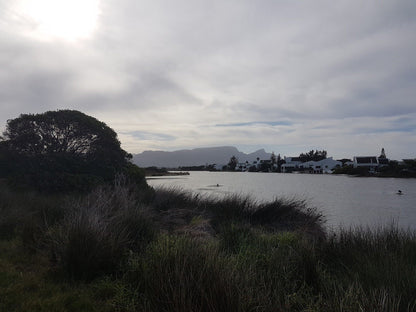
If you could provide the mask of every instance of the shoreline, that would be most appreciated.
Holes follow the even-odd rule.
[[[145,173],[145,177],[151,177],[170,176],[181,176],[190,175],[190,173],[186,171],[172,171],[165,169],[161,169],[154,167],[150,167],[152,168],[143,168],[143,169]]]

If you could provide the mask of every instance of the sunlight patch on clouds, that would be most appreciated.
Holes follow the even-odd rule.
[[[87,38],[92,35],[96,28],[99,15],[99,0],[73,0],[69,1],[65,0],[16,0],[10,8],[13,14],[13,22],[20,24],[24,33],[33,38],[47,41],[55,39],[74,41]]]

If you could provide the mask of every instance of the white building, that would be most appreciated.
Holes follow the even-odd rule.
[[[378,168],[386,166],[388,166],[389,162],[389,159],[385,158],[385,154],[384,157],[368,156],[354,156],[353,163],[353,167],[355,168],[364,167],[369,169],[369,171],[374,171]],[[382,151],[382,156],[384,153],[384,148]]]
[[[300,165],[302,164],[299,157],[284,157],[284,159],[285,163],[281,165],[281,172],[285,173],[286,172],[291,172],[295,170],[298,170]]]
[[[303,163],[302,163],[301,167],[303,167],[304,171],[308,171],[310,173],[332,173],[333,170],[338,167],[342,167],[342,162],[340,161],[335,160],[331,157],[318,161],[310,161]]]
[[[354,156],[353,160],[353,164],[354,168],[363,167],[377,167],[378,165],[377,157],[375,156]]]
[[[342,162],[334,160],[331,156],[327,158],[319,161],[315,161],[301,162],[298,157],[285,157],[286,164],[282,164],[281,168],[282,172],[288,172],[297,171],[311,173],[331,173],[337,167],[342,167]]]

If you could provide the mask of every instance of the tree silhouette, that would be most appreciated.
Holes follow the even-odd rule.
[[[229,169],[231,170],[235,170],[236,167],[238,163],[238,158],[237,160],[236,156],[233,155],[230,159],[228,165]]]
[[[272,164],[272,165],[276,164],[276,156],[274,152],[272,152],[271,155],[270,159]]]
[[[302,153],[299,155],[300,161],[304,162],[309,161],[319,161],[327,158],[327,151],[323,150],[322,151],[316,150],[317,151],[312,150],[306,153]]]
[[[87,189],[99,183],[113,180],[117,172],[127,171],[134,172],[137,177],[137,171],[128,161],[132,156],[120,148],[120,143],[115,132],[104,123],[92,117],[75,110],[60,110],[58,111],[51,111],[41,114],[23,114],[13,120],[8,120],[1,144],[4,157],[14,159],[12,167],[7,174],[16,184],[26,186],[33,186],[42,191],[66,191],[74,188]]]

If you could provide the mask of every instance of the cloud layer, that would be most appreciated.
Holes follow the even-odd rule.
[[[124,148],[132,153],[150,149],[171,150],[205,146],[234,145],[247,153],[261,147],[289,156],[314,148],[324,149],[336,157],[351,157],[358,154],[378,154],[383,146],[392,158],[416,157],[416,39],[416,3],[412,0],[393,1],[266,1],[165,1],[101,0],[98,4],[95,31],[79,39],[38,35],[38,24],[25,13],[23,0],[20,7],[10,1],[0,0],[0,97],[1,123],[22,113],[34,113],[63,108],[77,109],[104,121],[118,132]]]

